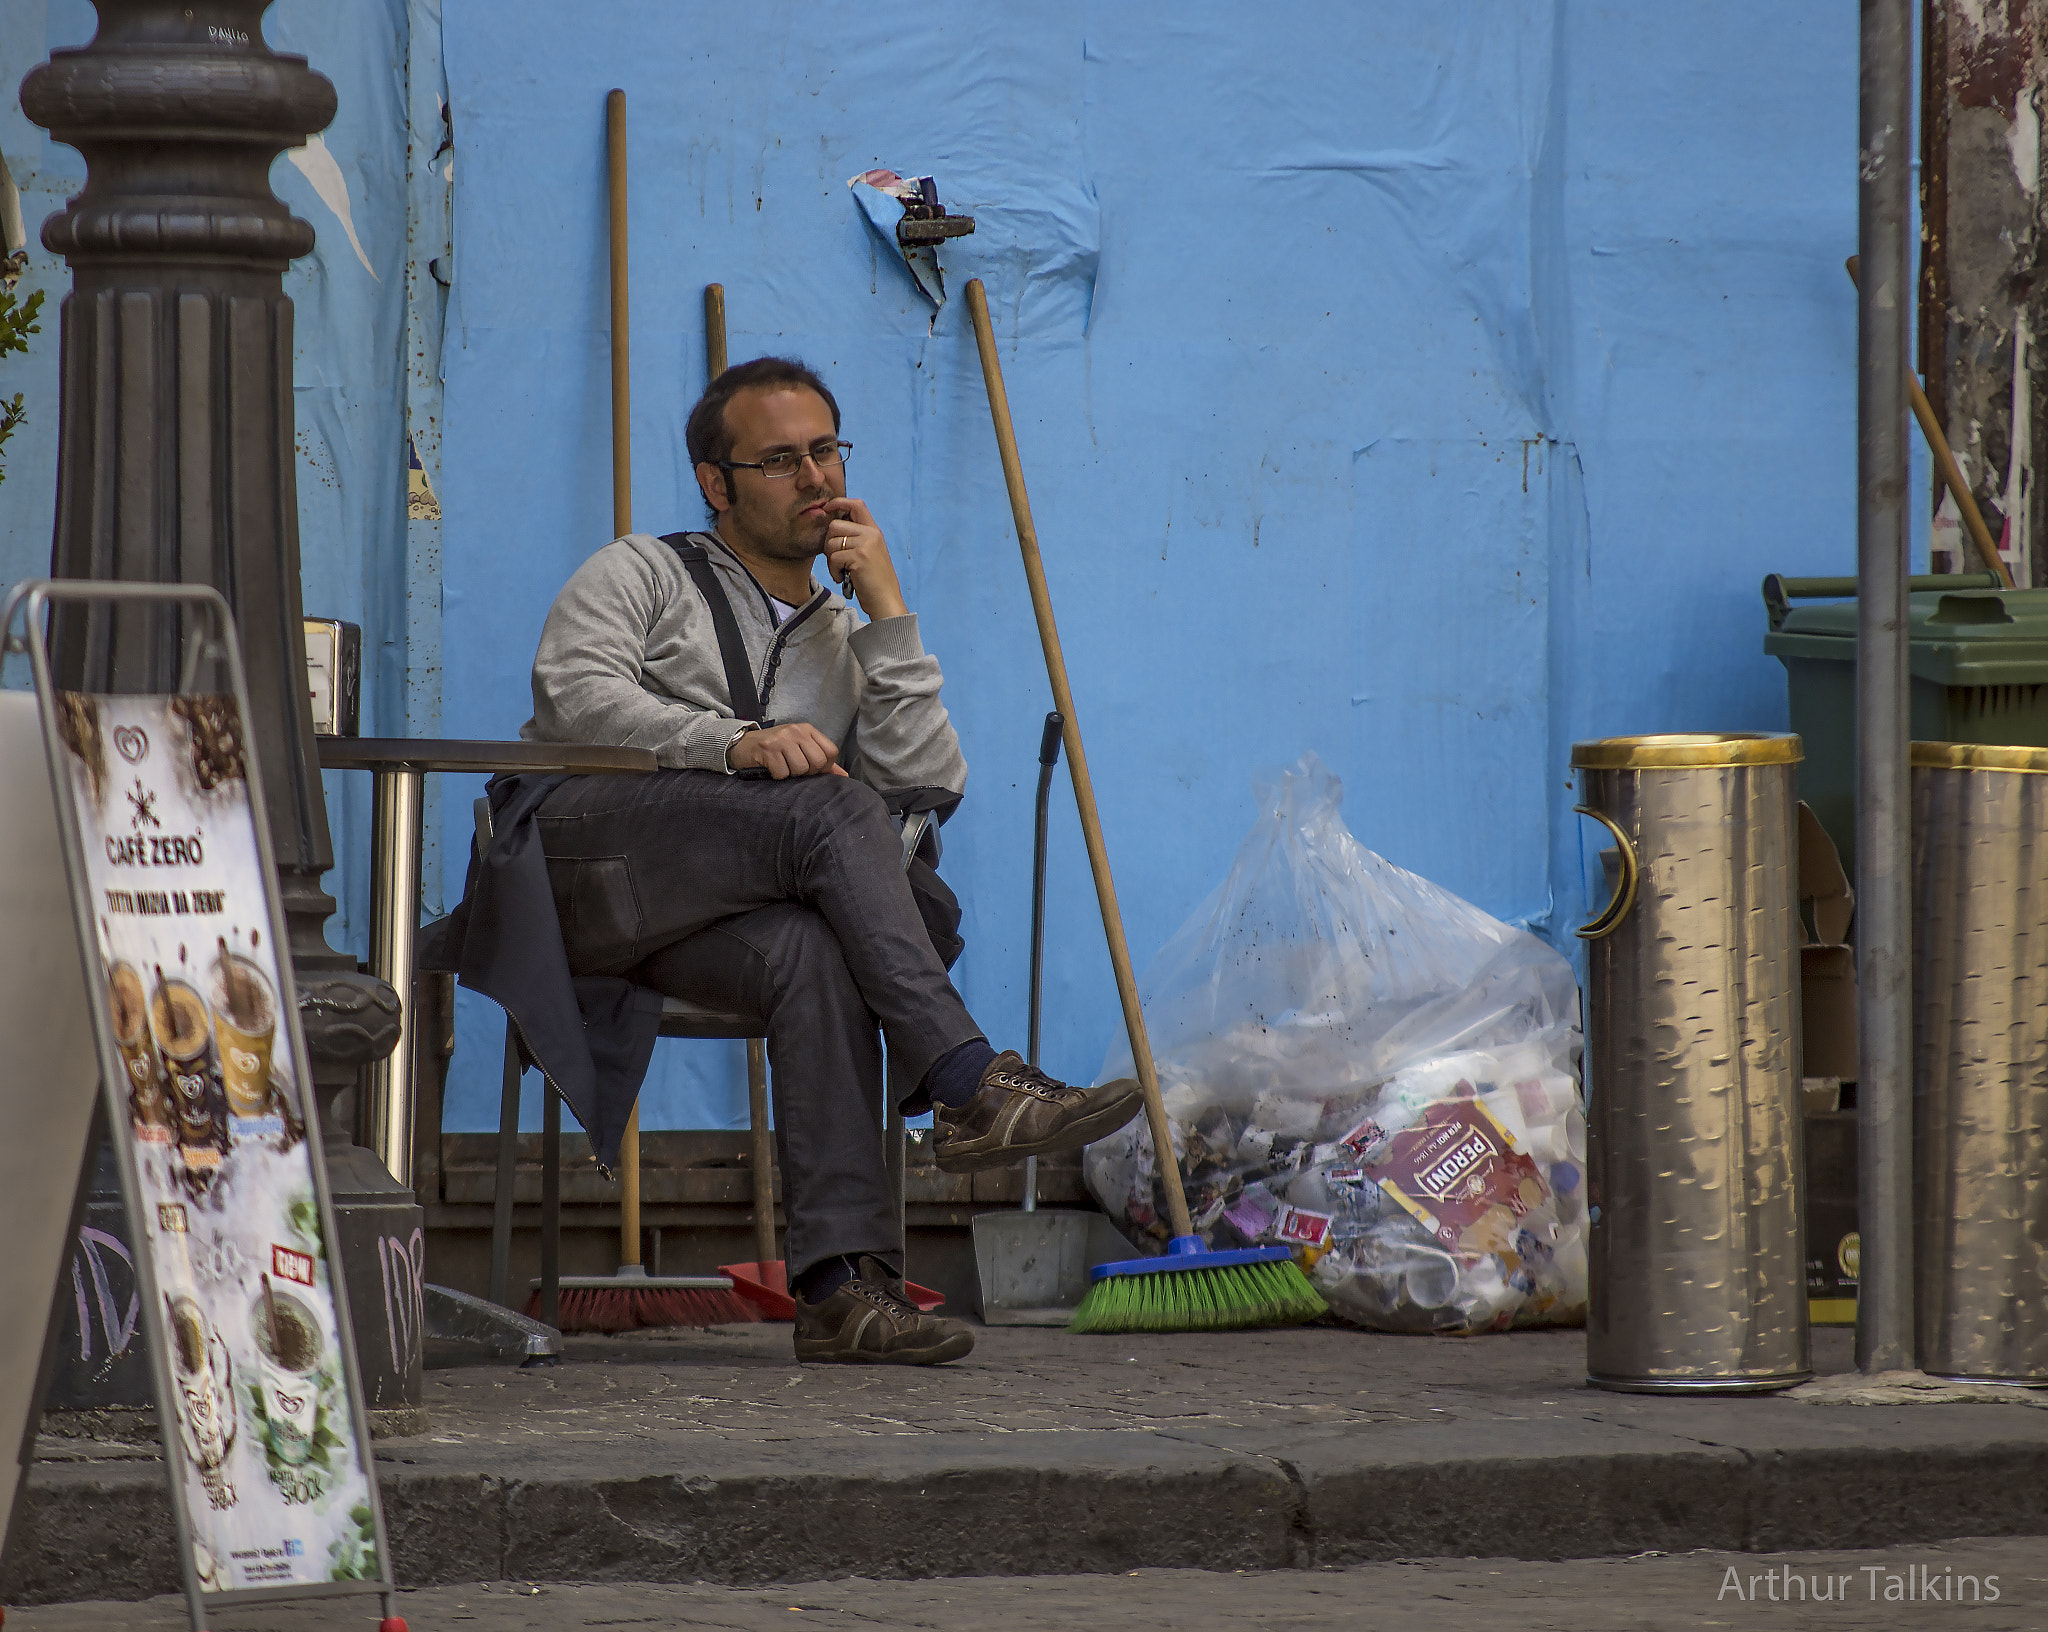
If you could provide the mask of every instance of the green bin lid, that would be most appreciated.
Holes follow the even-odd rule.
[[[1976,589],[1910,594],[1910,669],[1914,676],[1947,686],[1967,687],[2048,683],[2048,589],[2006,590]],[[1782,658],[1802,657],[1854,663],[1856,654],[1857,603],[1854,599],[1799,606],[1788,611],[1780,628],[1765,634],[1765,653]]]

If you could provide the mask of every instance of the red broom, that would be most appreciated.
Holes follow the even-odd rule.
[[[650,1327],[691,1327],[762,1321],[760,1310],[734,1292],[729,1276],[656,1277],[626,1273],[637,1266],[623,1266],[620,1275],[608,1277],[561,1277],[558,1328],[561,1332],[609,1334]],[[541,1319],[540,1294],[535,1290],[524,1310],[529,1317]]]

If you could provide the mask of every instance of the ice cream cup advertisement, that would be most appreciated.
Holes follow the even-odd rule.
[[[195,1578],[204,1593],[270,1590],[385,1579],[369,1473],[367,1425],[356,1418],[313,1166],[320,1146],[309,1134],[290,1017],[284,1010],[269,891],[252,812],[241,715],[233,695],[117,696],[58,691],[51,696],[88,887],[96,961],[127,1113],[117,1134],[129,1148],[141,1215],[134,1224],[153,1273],[174,1427]]]

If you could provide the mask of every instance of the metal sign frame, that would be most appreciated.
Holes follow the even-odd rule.
[[[176,1396],[153,1253],[142,1249],[135,1256],[185,1593],[194,1632],[204,1632],[207,1608],[375,1594],[387,1619],[393,1614],[390,1550],[356,1353],[346,1285],[294,981],[255,744],[244,735],[243,752],[250,817],[264,889],[265,918],[277,953],[278,1022],[289,1046],[298,1111],[307,1130],[308,1154],[336,1323],[337,1355],[364,1469],[380,1572],[379,1578],[209,1592],[201,1589],[193,1554],[182,1435],[177,1431]],[[180,688],[170,695],[185,695],[209,654],[224,669],[244,723],[251,714],[232,612],[212,586],[29,579],[16,585],[0,610],[0,633],[10,654],[22,648],[13,631],[23,614],[57,822],[75,915],[105,1111],[115,1130],[129,1124],[125,1074],[98,954],[91,886],[55,712],[56,694],[46,635],[47,614],[52,605],[155,605],[198,609],[207,632],[198,637],[189,622],[181,632]],[[125,1203],[132,1223],[143,1219],[144,1198],[131,1139],[112,1138]]]

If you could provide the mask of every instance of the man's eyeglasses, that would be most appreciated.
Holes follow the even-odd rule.
[[[779,452],[755,462],[724,460],[718,462],[720,469],[728,471],[739,468],[757,469],[767,480],[786,479],[795,476],[805,458],[812,460],[821,470],[844,464],[850,455],[852,443],[841,440],[824,440],[804,450]]]

